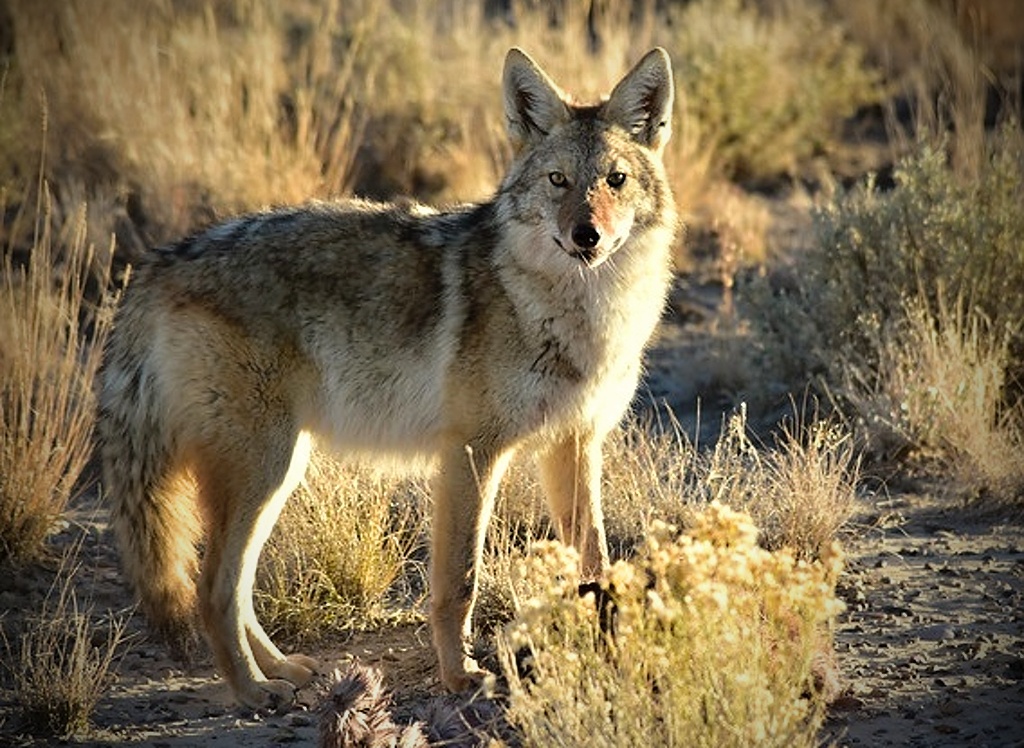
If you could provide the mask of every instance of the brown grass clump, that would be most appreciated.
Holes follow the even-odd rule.
[[[111,682],[115,665],[123,654],[126,641],[126,617],[110,612],[98,618],[91,604],[82,605],[75,596],[76,578],[80,567],[77,547],[63,557],[56,581],[39,611],[27,617],[22,624],[22,633],[14,647],[6,642],[15,700],[19,706],[24,728],[31,733],[67,738],[88,731],[91,715]]]
[[[292,495],[261,557],[255,600],[258,615],[272,635],[279,635],[297,644],[315,642],[336,631],[361,627],[382,617],[382,603],[394,583],[403,573],[421,529],[408,494],[418,492],[412,483],[394,480],[365,468],[343,465],[317,451],[302,486]]]
[[[616,605],[613,619],[597,612],[592,594],[580,599],[573,581],[576,555],[557,543],[540,544],[521,568],[519,580],[526,590],[516,619],[498,642],[511,692],[509,718],[529,744],[576,746],[662,745],[771,746],[814,746],[824,714],[823,699],[812,686],[812,664],[841,605],[833,591],[842,564],[839,549],[831,544],[819,563],[799,562],[787,551],[768,552],[757,545],[757,530],[748,517],[714,502],[696,518],[693,529],[681,535],[671,525],[655,524],[636,561],[619,561],[607,572],[601,585]],[[527,657],[524,670],[516,664],[516,654]]]
[[[43,543],[64,511],[89,459],[95,406],[93,384],[100,363],[102,347],[113,318],[108,309],[92,306],[85,297],[86,284],[94,283],[104,289],[109,283],[111,250],[99,255],[86,240],[85,206],[58,224],[51,197],[43,184],[36,210],[28,256],[18,252],[15,240],[26,217],[23,211],[0,227],[10,243],[4,247],[0,276],[0,389],[0,560],[19,565],[40,555]]]

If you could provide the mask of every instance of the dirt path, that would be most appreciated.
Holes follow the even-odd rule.
[[[977,508],[949,506],[952,500],[906,492],[859,515],[846,543],[850,562],[839,589],[849,608],[839,624],[836,643],[841,673],[849,685],[848,695],[837,704],[826,731],[842,746],[1024,746],[1024,541],[1020,524],[997,513],[986,513]]]

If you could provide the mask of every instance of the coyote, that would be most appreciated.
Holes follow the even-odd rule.
[[[314,438],[342,455],[432,462],[431,625],[442,684],[454,691],[470,688],[484,673],[467,652],[483,540],[500,478],[515,451],[534,452],[557,533],[580,550],[582,577],[597,577],[608,560],[600,499],[602,440],[624,415],[638,382],[643,349],[658,321],[671,276],[670,257],[677,219],[661,156],[670,133],[673,85],[669,56],[659,48],[648,53],[599,104],[574,104],[524,52],[513,48],[506,56],[503,78],[505,116],[515,155],[493,199],[441,212],[415,203],[321,202],[240,216],[153,252],[134,270],[105,353],[98,429],[105,485],[125,569],[151,625],[181,650],[192,647],[197,614],[219,668],[242,705],[285,706],[316,671],[315,659],[280,652],[257,621],[251,601],[258,558],[286,499],[302,478]]]

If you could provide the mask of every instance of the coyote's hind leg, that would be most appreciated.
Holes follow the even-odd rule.
[[[200,609],[210,643],[219,666],[241,703],[253,707],[279,707],[293,701],[296,687],[310,681],[315,663],[307,658],[287,658],[274,646],[256,619],[252,599],[258,558],[287,498],[302,477],[311,452],[311,440],[306,433],[256,432],[245,443],[224,448],[212,460],[208,455],[198,470],[201,499],[208,518],[209,534],[200,587]]]

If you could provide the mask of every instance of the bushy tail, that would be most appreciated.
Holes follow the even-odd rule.
[[[132,324],[131,311],[123,308],[120,323],[110,338],[104,364],[97,431],[103,467],[103,491],[111,509],[111,520],[120,550],[122,566],[140,600],[143,611],[152,627],[167,640],[175,655],[190,662],[197,648],[196,594],[198,518],[187,480],[176,457],[174,430],[157,381],[147,342],[153,338]]]

